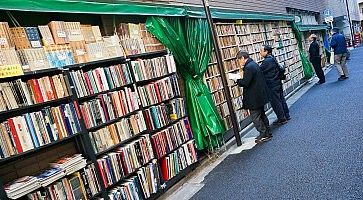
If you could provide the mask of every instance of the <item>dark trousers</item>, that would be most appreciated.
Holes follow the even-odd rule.
[[[269,121],[265,113],[264,108],[263,106],[262,108],[251,110],[250,111],[250,115],[252,119],[254,125],[258,132],[260,132],[260,134],[264,136],[271,135],[270,129],[269,126]]]
[[[276,115],[279,120],[284,120],[288,118],[290,118],[288,105],[287,105],[283,92],[282,85],[281,87],[270,89],[269,90],[269,97],[271,106]]]
[[[313,57],[315,58],[311,58],[310,60],[319,79],[320,84],[321,83],[325,82],[325,77],[324,73],[322,69],[321,62],[321,57]]]

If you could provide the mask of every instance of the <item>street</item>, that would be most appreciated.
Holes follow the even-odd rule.
[[[363,48],[358,48],[352,51],[348,67],[350,71],[350,79],[338,82],[338,77],[335,67],[326,76],[327,82],[322,85],[317,85],[313,87],[289,109],[293,120],[286,124],[273,130],[274,137],[271,141],[258,145],[250,150],[234,155],[230,155],[210,173],[204,180],[204,187],[193,196],[193,200],[230,199],[344,199],[363,199],[363,58]]]

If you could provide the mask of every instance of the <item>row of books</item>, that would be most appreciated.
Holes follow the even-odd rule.
[[[118,144],[139,134],[147,129],[143,115],[141,111],[140,111],[135,114],[130,116],[131,117],[123,118],[117,122],[94,132],[90,132],[90,138],[95,152],[100,152],[106,150],[111,147]]]
[[[83,97],[114,89],[118,88],[125,85],[132,83],[131,75],[127,64],[117,64],[119,65],[114,65],[106,67],[98,68],[86,71],[79,70],[70,72],[70,76],[76,91],[78,97]]]
[[[56,107],[48,107],[44,108],[40,111],[30,113],[26,113],[20,116],[12,117],[0,123],[0,158],[4,158],[30,150],[65,138],[78,133],[81,131],[79,120],[77,116],[75,106],[72,102],[68,104],[63,104]]]
[[[53,186],[49,186],[58,180],[68,175],[70,175],[86,167],[86,161],[81,154],[76,154],[69,156],[65,156],[49,164],[50,168],[45,170],[34,176],[27,176],[19,178],[15,180],[4,185],[4,187],[8,197],[12,199],[17,199],[28,194],[29,194],[30,199],[38,197],[38,192],[31,193],[34,191],[42,187],[47,187],[49,188]],[[72,193],[71,189],[69,192]]]
[[[221,77],[214,77],[210,79],[209,79],[205,82],[207,82],[207,85],[210,91],[212,92],[223,88],[222,80]]]
[[[219,36],[234,34],[235,34],[234,26],[232,25],[226,25],[218,24],[214,27],[216,27],[216,31]]]
[[[94,99],[85,102],[80,105],[81,111],[87,128],[90,128],[101,125],[114,119],[119,118],[127,114],[139,109],[139,104],[136,91],[135,93],[129,88],[127,87],[122,90],[112,92],[105,94],[100,94]]]
[[[167,181],[179,174],[180,172],[197,161],[197,154],[194,147],[194,140],[192,140],[184,144],[172,153],[165,157],[160,160],[160,165],[162,177],[164,181]]]
[[[227,36],[223,37],[220,37],[219,40],[220,44],[222,48],[225,47],[229,46],[236,45],[236,40],[235,36]]]
[[[154,160],[144,167],[140,168],[137,172],[135,176],[133,176],[112,188],[107,195],[112,199],[135,200],[147,199],[151,197],[151,195],[156,193],[159,191],[160,187],[159,166],[158,168],[157,160]]]
[[[241,35],[244,34],[249,34],[249,30],[248,25],[243,25],[235,24],[235,27],[236,33]]]
[[[119,148],[115,152],[111,152],[101,158],[97,160],[104,186],[107,188],[113,185],[129,174],[134,172],[154,158],[153,151],[151,145],[150,139],[148,135],[143,135],[138,139],[131,143]]]
[[[170,76],[149,84],[142,86],[137,87],[141,101],[141,102],[144,107],[156,104],[173,98],[177,96],[180,96],[180,91],[177,77],[174,73],[174,75]]]
[[[131,66],[135,76],[136,82],[140,81],[147,80],[159,77],[170,74],[176,72],[176,66],[173,55],[165,55],[165,56],[153,58],[151,59],[139,59],[135,61],[131,61]]]
[[[215,105],[217,105],[221,104],[221,103],[226,101],[226,96],[225,98],[224,90],[219,90],[214,93],[212,95],[213,103],[214,101]]]
[[[65,80],[63,74],[51,76],[47,76],[37,79],[32,79],[25,81],[18,79],[13,81],[5,82],[0,83],[0,111],[4,111],[18,108],[45,102],[50,101],[69,96],[68,88]]]
[[[239,66],[237,64],[236,59],[231,59],[233,60],[228,60],[224,61],[224,68],[226,73],[230,72],[230,71],[239,69]]]
[[[205,77],[208,79],[215,76],[219,76],[220,75],[219,70],[217,64],[211,64],[207,69],[207,71],[205,73]]]
[[[222,55],[224,59],[229,59],[234,58],[236,57],[239,50],[238,47],[233,47],[229,48],[226,48],[222,49]]]
[[[144,113],[146,124],[147,126],[150,131],[161,128],[167,125],[172,121],[179,119],[185,116],[186,114],[186,110],[184,101],[182,98],[178,98],[173,100],[168,103],[170,104],[162,104],[157,106],[153,106],[145,110],[144,109]]]
[[[164,50],[165,48],[157,39],[146,30],[145,24],[120,23],[117,27],[116,31],[121,41],[121,43],[124,49],[126,54],[129,55],[138,54],[153,51]]]
[[[193,137],[188,119],[186,118],[171,126],[151,136],[152,143],[158,159],[171,152],[177,148],[184,143],[192,139]]]

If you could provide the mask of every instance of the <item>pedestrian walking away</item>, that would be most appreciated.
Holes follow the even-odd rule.
[[[346,42],[345,37],[341,34],[339,33],[339,29],[335,28],[333,30],[333,35],[331,41],[331,46],[334,50],[334,64],[337,70],[340,77],[338,78],[339,82],[347,79],[349,74],[348,75],[347,61],[348,51]]]
[[[239,51],[237,55],[238,63],[243,71],[243,79],[237,79],[237,84],[241,87],[243,87],[243,109],[249,109],[250,113],[253,123],[260,134],[256,139],[256,143],[258,143],[269,140],[273,137],[269,127],[269,122],[267,117],[265,113],[264,107],[268,102],[268,95],[266,83],[263,74],[260,69],[257,63],[253,61],[254,60],[249,57],[249,53],[245,51]]]
[[[260,53],[264,59],[260,67],[262,71],[267,85],[270,103],[273,110],[277,116],[277,120],[272,123],[275,125],[281,125],[287,123],[287,121],[291,119],[289,112],[289,109],[287,105],[286,100],[283,93],[283,86],[282,81],[280,78],[280,70],[279,64],[276,59],[276,58],[272,56],[272,46],[265,45],[261,48]]]
[[[319,80],[318,84],[322,84],[325,83],[325,76],[323,70],[322,71],[321,58],[320,47],[318,42],[317,40],[317,36],[314,34],[312,34],[309,38],[309,39],[311,43],[309,49],[309,59],[313,66],[317,76],[318,76]]]

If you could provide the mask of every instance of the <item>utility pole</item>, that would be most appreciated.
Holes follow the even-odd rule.
[[[214,28],[213,21],[211,16],[209,4],[209,0],[202,0],[203,2],[204,7],[207,19],[212,35],[212,37],[214,48],[216,55],[217,63],[219,70],[221,74],[222,83],[224,88],[225,93],[228,107],[231,118],[234,133],[236,140],[237,146],[241,146],[242,145],[241,138],[239,132],[239,128],[237,120],[231,99],[232,99],[229,88],[227,79],[225,75],[226,75],[223,65],[222,56],[220,50],[219,44],[217,40],[217,34],[215,29]]]
[[[354,47],[354,37],[352,24],[351,20],[349,7],[348,2],[348,0],[345,0],[347,12],[348,19],[350,28],[351,38],[351,42]]]

